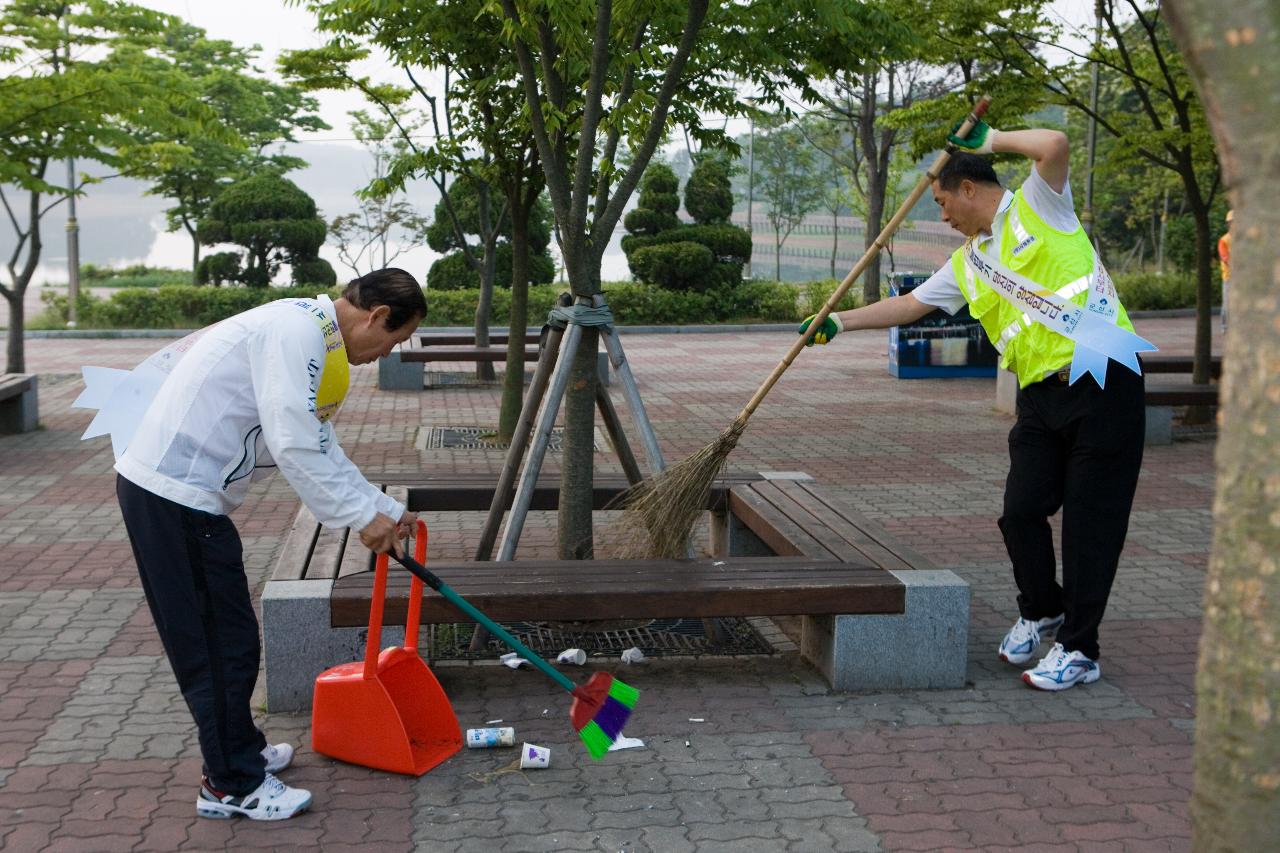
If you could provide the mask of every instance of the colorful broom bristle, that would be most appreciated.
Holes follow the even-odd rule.
[[[621,733],[639,697],[639,691],[605,673],[596,673],[587,685],[575,691],[575,701],[572,716],[580,737],[595,760],[601,758]]]

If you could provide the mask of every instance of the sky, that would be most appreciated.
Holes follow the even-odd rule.
[[[165,233],[162,212],[167,205],[164,199],[143,195],[146,187],[141,183],[113,180],[90,188],[88,196],[79,201],[77,213],[81,224],[81,257],[84,262],[115,266],[142,262],[152,266],[190,267],[191,241],[184,231]],[[325,39],[315,31],[312,14],[297,4],[278,0],[133,0],[138,4],[182,18],[204,29],[211,37],[226,39],[240,46],[260,45],[257,67],[276,78],[275,61],[282,51],[320,46]],[[368,107],[359,95],[342,92],[319,92],[320,115],[332,129],[302,135],[291,151],[309,162],[310,166],[288,176],[314,197],[326,219],[356,210],[355,193],[369,178],[369,160],[350,130],[349,111]],[[45,221],[46,251],[37,280],[65,280],[65,251],[61,237],[64,213],[56,209]],[[1093,0],[1054,0],[1052,12],[1068,29],[1087,30],[1092,24]],[[423,278],[436,254],[426,247],[402,255],[394,261]],[[615,244],[606,254],[602,273],[606,280],[629,277],[625,259]],[[427,181],[410,186],[410,201],[428,216],[438,197]],[[376,79],[402,83],[395,68],[373,58],[360,70]],[[351,269],[343,267],[333,246],[326,246],[321,252],[334,266],[341,280],[351,276]],[[0,233],[0,249],[6,256],[12,244],[12,234]],[[746,134],[746,120],[728,125],[729,133]]]

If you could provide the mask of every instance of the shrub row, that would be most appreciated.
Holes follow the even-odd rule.
[[[756,280],[699,291],[671,290],[644,284],[624,282],[604,284],[606,298],[617,321],[624,325],[777,322],[794,322],[818,311],[838,285],[833,279],[791,284]],[[320,288],[314,285],[288,288],[204,287],[166,285],[154,288],[123,288],[104,299],[85,293],[80,296],[78,316],[80,328],[193,328],[207,325],[273,299],[314,295]],[[1195,307],[1195,281],[1191,275],[1128,274],[1115,277],[1122,301],[1130,311]],[[424,326],[472,326],[479,290],[427,291],[428,311]],[[29,329],[64,328],[67,316],[67,295],[56,291],[47,291],[41,296],[48,306],[44,313],[28,322]],[[539,325],[549,312],[564,284],[530,287],[528,316],[531,327]],[[506,326],[510,313],[510,289],[494,288],[492,323]],[[840,301],[840,311],[855,307],[861,302],[861,288],[855,287]],[[1215,279],[1215,304],[1220,297],[1220,285]]]
[[[315,285],[283,288],[216,287],[181,285],[163,285],[153,288],[123,288],[102,299],[86,292],[79,295],[77,305],[78,328],[158,328],[162,329],[203,327],[269,301],[294,296],[313,296],[324,288]],[[48,308],[27,325],[33,329],[65,327],[68,314],[68,296],[60,291],[46,291],[40,296]]]

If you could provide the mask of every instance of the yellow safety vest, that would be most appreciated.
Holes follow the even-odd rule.
[[[1094,251],[1083,228],[1078,226],[1073,232],[1058,231],[1046,223],[1033,210],[1020,188],[1005,212],[999,250],[1000,263],[1078,305],[1085,305],[1094,267]],[[1015,371],[1021,387],[1037,382],[1070,363],[1076,346],[1071,340],[1035,322],[1019,308],[1004,299],[968,268],[963,247],[952,255],[952,269],[973,317],[978,320],[1000,355],[1000,366]],[[1119,304],[1115,322],[1122,328],[1133,332],[1133,326],[1123,306]]]

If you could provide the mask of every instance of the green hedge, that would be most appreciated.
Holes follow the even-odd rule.
[[[700,292],[670,290],[646,284],[626,282],[604,283],[607,300],[618,322],[624,325],[668,325],[765,322],[792,323],[818,311],[838,285],[834,280],[788,283],[754,280]],[[316,286],[279,288],[163,286],[156,288],[119,289],[107,299],[81,294],[78,315],[80,328],[194,328],[204,326],[271,300],[293,296],[310,296],[322,289]],[[1124,304],[1130,311],[1194,307],[1194,278],[1188,275],[1129,274],[1115,277]],[[428,312],[424,326],[473,326],[479,289],[446,291],[427,290]],[[30,329],[60,329],[66,327],[67,301],[65,294],[50,290],[41,295],[48,308],[28,323]],[[542,323],[565,285],[553,284],[529,288],[529,322],[534,328]],[[492,321],[495,326],[509,324],[510,289],[494,288]],[[861,288],[853,287],[838,306],[841,311],[861,305]],[[1220,296],[1220,285],[1215,281],[1215,297]]]
[[[85,264],[80,267],[80,277],[81,285],[87,287],[108,287],[115,288],[138,287],[156,287],[168,284],[191,284],[191,270],[168,268],[153,268],[141,264],[120,268],[103,267],[92,264]]]
[[[270,301],[293,296],[313,296],[326,288],[313,286],[259,288],[237,287],[204,287],[185,285],[164,285],[154,288],[123,288],[103,299],[84,292],[78,296],[78,328],[156,328],[165,329],[202,327]],[[65,327],[68,314],[68,297],[59,291],[46,291],[40,296],[48,307],[27,325],[32,329],[60,329]],[[335,289],[328,292],[336,297]]]
[[[1162,276],[1154,273],[1130,273],[1117,275],[1113,278],[1122,303],[1128,311],[1196,308],[1196,279],[1193,273],[1168,273]],[[1219,275],[1215,269],[1212,290],[1212,304],[1221,305],[1221,283]]]

